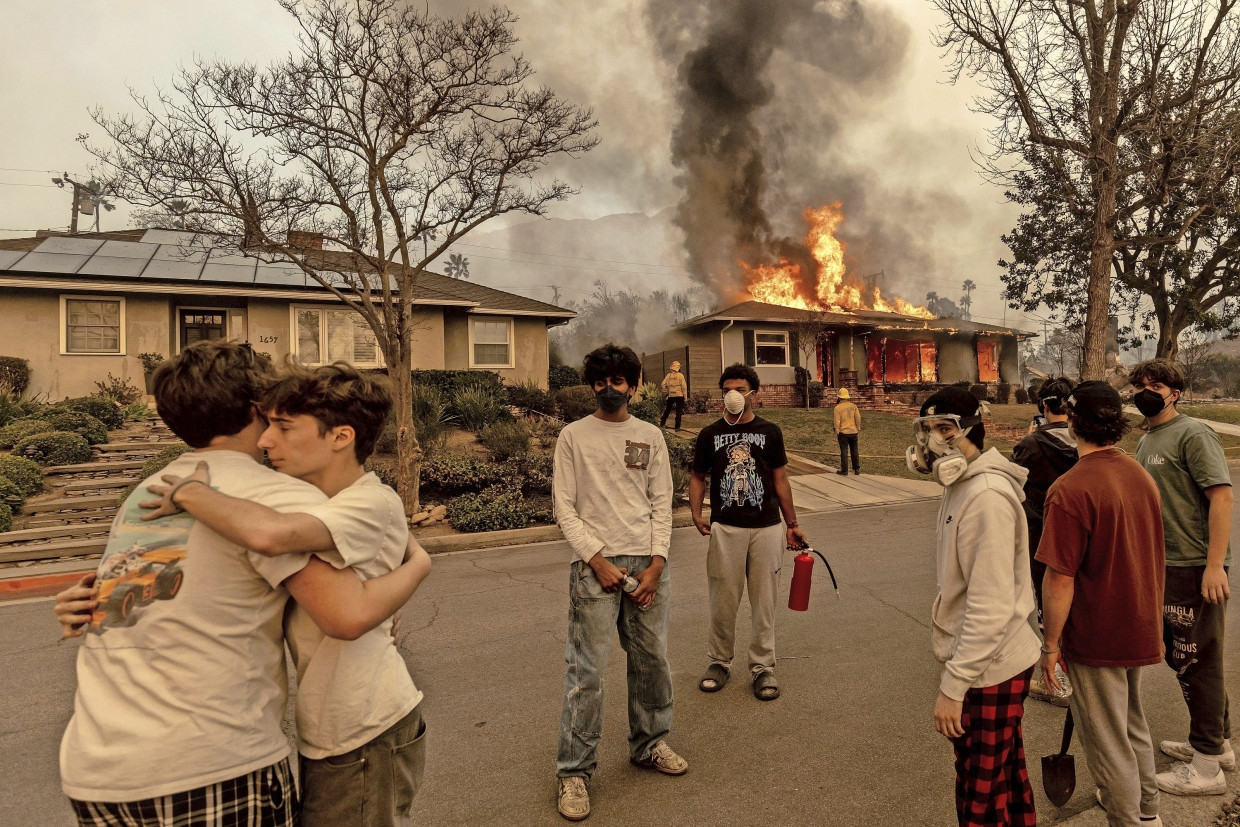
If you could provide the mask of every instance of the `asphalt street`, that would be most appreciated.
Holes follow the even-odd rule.
[[[954,825],[952,752],[949,743],[933,731],[932,714],[940,669],[929,652],[929,609],[935,590],[933,565],[934,501],[800,515],[802,527],[833,564],[842,592],[837,600],[821,563],[817,563],[810,611],[800,614],[780,607],[776,628],[782,698],[767,704],[754,699],[741,668],[723,691],[707,695],[696,689],[705,661],[707,607],[704,540],[691,528],[675,530],[670,561],[673,606],[669,644],[677,711],[670,744],[691,762],[688,775],[671,779],[627,763],[624,658],[617,645],[607,675],[606,721],[597,773],[591,783],[592,824],[669,823],[680,825]],[[554,762],[563,684],[569,552],[563,541],[436,556],[432,575],[404,612],[399,641],[418,686],[427,694],[423,705],[430,738],[426,779],[416,801],[415,823],[437,825],[562,825],[554,806]],[[57,746],[73,705],[75,642],[60,643],[48,600],[0,606],[0,825],[66,825],[73,820],[58,785]],[[1043,798],[1038,757],[1057,750],[1064,711],[1030,700],[1025,721],[1026,748],[1042,823],[1102,824],[1079,741],[1077,794],[1059,811]],[[1159,665],[1145,672],[1146,704],[1155,739],[1186,736],[1187,714],[1170,670]],[[1164,807],[1166,827],[1211,823],[1224,797]],[[1240,650],[1234,632],[1228,640],[1229,686],[1236,691]],[[738,638],[742,661],[748,634],[747,605],[741,604]],[[780,585],[786,595],[792,568],[788,552]],[[1240,623],[1233,599],[1228,625]],[[1232,795],[1240,784],[1231,773]]]

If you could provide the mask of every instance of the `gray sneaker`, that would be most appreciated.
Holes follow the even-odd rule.
[[[1160,750],[1167,755],[1182,761],[1191,762],[1196,752],[1189,742],[1184,742],[1165,740],[1160,742]],[[1224,741],[1224,750],[1222,754],[1217,756],[1220,768],[1226,771],[1233,771],[1236,767],[1235,755],[1229,739]]]
[[[1061,689],[1054,689],[1043,675],[1033,678],[1030,683],[1029,696],[1035,699],[1043,701],[1062,708],[1068,707],[1070,703],[1071,688],[1066,675],[1056,666],[1056,679],[1060,682]]]
[[[1157,786],[1161,791],[1176,795],[1214,795],[1227,793],[1227,780],[1221,768],[1213,778],[1206,777],[1197,772],[1192,763],[1180,763],[1175,765],[1168,771],[1156,774]]]
[[[584,778],[579,776],[571,776],[558,779],[557,809],[561,816],[570,821],[582,821],[590,815],[590,806],[589,797]]]
[[[651,751],[650,755],[643,759],[629,759],[635,765],[656,770],[665,774],[676,776],[685,774],[688,769],[688,762],[672,750],[664,741],[660,740]]]

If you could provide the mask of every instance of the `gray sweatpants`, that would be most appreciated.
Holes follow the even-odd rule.
[[[1140,683],[1141,667],[1098,667],[1068,662],[1068,673],[1073,689],[1070,699],[1071,709],[1092,775],[1101,790],[1103,803],[1110,827],[1139,827],[1141,816],[1150,817],[1159,814],[1159,792],[1155,778],[1155,763],[1152,740],[1141,702]]]
[[[743,528],[716,523],[712,524],[707,559],[707,571],[709,583],[710,623],[708,647],[708,659],[730,669],[733,660],[737,612],[742,594],[747,584],[751,611],[751,640],[748,658],[753,674],[775,667],[775,613],[779,572],[786,535],[782,522],[762,528]]]

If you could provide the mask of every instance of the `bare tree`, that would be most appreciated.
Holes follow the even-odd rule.
[[[1168,189],[1184,183],[1157,171],[1175,169],[1174,157],[1208,157],[1222,135],[1194,116],[1202,110],[1235,106],[1232,98],[1240,72],[1240,40],[1232,13],[1236,0],[932,0],[947,20],[937,40],[952,61],[953,76],[974,75],[986,92],[977,102],[978,109],[997,118],[986,172],[1008,184],[1016,181],[1021,169],[1004,166],[1032,162],[1048,189],[1061,197],[1085,231],[1082,239],[1063,240],[1063,245],[1082,244],[1089,253],[1084,271],[1085,378],[1104,377],[1112,267],[1121,233],[1129,247],[1177,241],[1198,216],[1196,210],[1146,236],[1132,224],[1145,199],[1165,197]],[[1195,183],[1200,199],[1212,204],[1219,170],[1209,163],[1198,165]],[[1162,184],[1151,193],[1129,185],[1131,177],[1140,172]]]
[[[152,100],[135,94],[139,116],[91,113],[111,139],[111,146],[91,148],[128,201],[150,209],[176,212],[185,224],[216,239],[239,240],[248,253],[297,266],[362,317],[375,335],[396,390],[399,490],[408,510],[416,511],[422,453],[411,416],[413,307],[420,273],[460,238],[488,220],[507,213],[538,214],[575,191],[564,182],[536,183],[533,177],[553,156],[582,154],[597,145],[591,113],[527,83],[533,70],[524,58],[514,53],[513,14],[499,7],[446,20],[398,0],[278,0],[299,27],[296,51],[266,68],[200,58]],[[290,232],[322,233],[328,249],[310,253],[290,243]]]
[[[800,355],[800,364],[806,371],[802,374],[805,385],[801,389],[804,395],[805,407],[810,408],[809,383],[815,379],[814,369],[817,353],[819,335],[825,330],[828,312],[820,310],[797,310],[798,320],[788,325],[790,336]]]
[[[1211,371],[1208,358],[1217,345],[1217,341],[1211,333],[1196,327],[1190,327],[1181,334],[1178,352],[1178,361],[1183,371],[1189,398],[1193,398],[1194,392],[1215,379]]]

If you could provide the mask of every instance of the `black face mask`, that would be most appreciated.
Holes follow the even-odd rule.
[[[1165,409],[1169,402],[1170,396],[1165,398],[1154,390],[1145,389],[1133,395],[1132,400],[1140,413],[1147,418],[1155,416]]]
[[[614,414],[621,410],[629,399],[629,395],[610,386],[607,386],[602,390],[595,393],[596,399],[601,410],[608,414]]]

